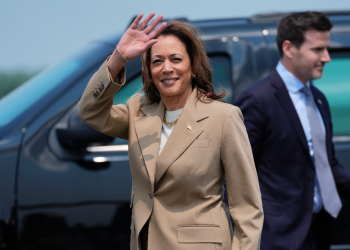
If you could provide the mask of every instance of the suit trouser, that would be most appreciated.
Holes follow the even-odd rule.
[[[330,243],[331,221],[331,217],[323,208],[319,213],[313,214],[309,230],[306,238],[300,250],[329,250],[330,248]]]

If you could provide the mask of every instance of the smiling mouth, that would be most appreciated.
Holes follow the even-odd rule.
[[[178,80],[178,78],[174,78],[170,79],[167,79],[161,80],[161,82],[167,84],[171,84]]]
[[[315,65],[317,69],[322,70],[323,70],[324,66],[324,64],[317,64]]]
[[[320,71],[323,71],[324,67],[322,66],[316,66],[316,69]]]

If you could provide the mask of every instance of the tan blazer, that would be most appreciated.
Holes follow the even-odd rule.
[[[148,249],[153,250],[193,250],[235,249],[252,250],[259,249],[263,220],[261,196],[252,154],[241,112],[237,107],[216,101],[206,104],[196,100],[195,90],[188,100],[172,133],[159,157],[158,153],[162,128],[162,119],[165,107],[162,101],[151,104],[142,94],[136,94],[129,99],[126,105],[113,105],[113,96],[125,82],[125,69],[119,75],[118,85],[111,80],[105,62],[91,79],[79,103],[79,115],[89,125],[99,131],[112,136],[127,139],[129,143],[129,157],[133,183],[131,202],[132,211],[131,234],[131,250],[140,250],[139,232],[149,219]],[[222,202],[224,189],[223,184],[226,177],[229,209]],[[235,222],[235,228],[232,242],[229,225],[229,213]]]

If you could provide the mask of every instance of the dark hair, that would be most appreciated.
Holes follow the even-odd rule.
[[[280,57],[283,57],[283,45],[284,41],[288,40],[299,49],[305,39],[304,36],[305,32],[309,30],[324,31],[329,31],[333,26],[331,22],[326,15],[319,12],[306,11],[308,12],[302,12],[292,13],[284,17],[279,21],[276,39],[276,41],[280,55]]]
[[[203,102],[209,102],[213,100],[217,100],[223,98],[226,94],[226,90],[223,89],[222,93],[220,94],[215,93],[212,83],[212,69],[205,51],[205,48],[198,29],[190,24],[191,23],[176,21],[172,21],[167,24],[167,27],[157,36],[176,36],[185,46],[191,62],[192,72],[195,76],[192,80],[192,89],[197,88],[197,99]],[[159,92],[152,80],[151,69],[151,47],[142,56],[142,74],[143,86],[142,90],[144,91],[146,97],[152,102],[159,102],[161,97]],[[201,99],[206,96],[205,100]]]

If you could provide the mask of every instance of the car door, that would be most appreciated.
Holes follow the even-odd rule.
[[[18,201],[16,213],[18,228],[19,249],[129,249],[130,239],[130,223],[131,213],[130,208],[131,178],[128,160],[128,155],[125,149],[107,152],[101,152],[98,147],[110,143],[113,139],[98,133],[83,123],[78,116],[77,109],[78,102],[88,81],[112,51],[113,47],[105,45],[99,45],[97,49],[81,53],[73,59],[82,64],[81,71],[76,71],[60,82],[63,87],[58,90],[53,88],[54,93],[48,93],[42,97],[41,111],[32,117],[23,130],[24,137],[18,161],[19,165],[17,188]],[[54,67],[52,73],[42,84],[52,84],[56,76]],[[131,66],[141,71],[140,62],[136,60]],[[133,70],[129,68],[129,75],[133,76]]]

